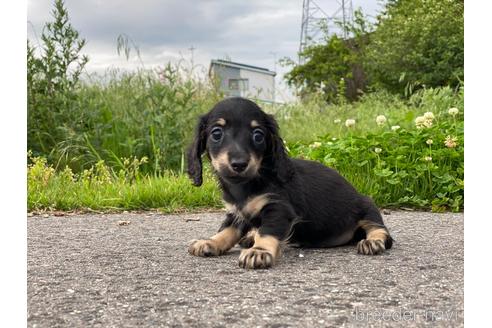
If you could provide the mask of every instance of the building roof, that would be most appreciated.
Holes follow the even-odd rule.
[[[265,68],[239,63],[224,60],[218,59],[216,60],[212,60],[211,63],[210,68],[214,65],[224,66],[231,67],[248,70],[262,73],[274,76],[276,75],[276,72],[271,71]]]

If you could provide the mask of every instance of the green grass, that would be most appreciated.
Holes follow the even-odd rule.
[[[43,210],[100,210],[105,211],[122,210],[155,209],[168,213],[186,211],[195,211],[221,207],[222,203],[219,190],[213,178],[207,173],[204,184],[199,188],[193,187],[187,177],[170,172],[166,172],[159,176],[143,175],[136,171],[113,173],[101,161],[92,168],[76,175],[68,168],[57,173],[53,167],[47,164],[45,158],[31,158],[32,163],[28,168],[28,211]]]
[[[66,109],[57,113],[38,97],[30,101],[31,106],[39,106],[37,113],[31,108],[28,145],[31,155],[28,171],[28,210],[68,210],[88,208],[102,210],[126,210],[158,208],[168,212],[220,207],[220,192],[212,175],[207,173],[202,188],[194,188],[184,174],[184,150],[191,139],[198,115],[209,110],[221,97],[210,85],[188,78],[177,70],[169,66],[160,71],[107,75],[104,83],[97,79],[85,83],[75,90],[70,99],[62,99]],[[463,125],[464,89],[454,90],[448,87],[423,89],[406,99],[381,91],[363,95],[360,101],[353,103],[328,104],[314,97],[310,101],[279,105],[261,105],[266,111],[275,115],[292,156],[315,160],[335,168],[363,193],[373,197],[379,206],[390,207],[403,206],[441,211],[448,210],[458,211],[463,209],[464,172],[463,168],[464,140]],[[416,118],[427,112],[434,112],[433,127],[418,130],[415,125]],[[458,139],[458,147],[449,148],[444,146],[444,140],[449,135]],[[459,116],[451,117],[447,112],[453,106],[460,110]],[[382,125],[378,125],[375,118],[383,114],[387,121]],[[355,119],[355,125],[348,129],[345,124],[347,119]],[[431,146],[424,143],[430,138],[435,143]],[[399,130],[393,131],[392,126],[400,126]]]
[[[376,117],[383,114],[387,119],[387,126],[393,126],[398,125],[408,130],[413,128],[415,118],[425,112],[429,111],[437,113],[453,107],[464,108],[464,88],[456,91],[448,87],[443,88],[421,90],[407,100],[402,99],[398,96],[382,91],[365,94],[359,102],[339,104],[327,104],[320,99],[313,99],[306,103],[296,103],[281,105],[266,106],[265,110],[275,115],[280,126],[282,135],[287,142],[304,142],[309,143],[327,134],[339,138],[348,136],[349,134],[362,136],[368,133],[382,131],[376,123]],[[355,119],[356,124],[350,131],[345,128],[346,119]],[[337,119],[341,123],[335,123]]]
[[[75,172],[80,172],[91,167],[103,159],[107,165],[116,170],[123,168],[121,158],[147,157],[148,161],[140,168],[143,172],[157,174],[170,170],[176,171],[181,169],[184,150],[190,139],[199,115],[209,110],[220,98],[211,83],[191,78],[189,71],[178,65],[174,66],[168,65],[166,67],[150,71],[126,72],[110,71],[101,76],[94,75],[77,86],[74,90],[59,92],[49,95],[32,92],[28,93],[28,146],[34,155],[46,157],[56,169],[62,169],[68,165]]]

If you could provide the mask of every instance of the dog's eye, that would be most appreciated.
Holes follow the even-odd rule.
[[[253,132],[253,141],[258,144],[259,144],[263,143],[264,139],[264,135],[263,131],[259,129],[255,129]]]
[[[211,137],[214,142],[218,142],[222,139],[223,135],[223,133],[222,128],[218,127],[216,127],[212,129],[211,133]]]

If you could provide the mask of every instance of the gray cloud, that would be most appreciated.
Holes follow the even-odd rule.
[[[196,49],[194,53],[195,62],[207,68],[211,59],[229,56],[234,60],[273,69],[274,63],[273,51],[278,59],[285,56],[296,58],[299,42],[302,11],[302,0],[289,0],[263,1],[259,0],[241,1],[197,0],[190,1],[166,0],[117,1],[113,0],[65,0],[72,24],[88,42],[84,51],[91,57],[87,70],[103,71],[107,67],[135,68],[140,65],[139,61],[134,59],[127,61],[116,54],[116,37],[121,34],[126,34],[139,46],[145,66],[163,65],[169,61],[175,61],[181,58],[190,59],[189,49],[192,44]],[[32,23],[38,36],[41,34],[43,24],[51,18],[52,0],[28,0],[28,21]],[[361,5],[366,13],[374,15],[380,7],[379,0],[353,0],[354,9]],[[337,5],[337,0],[317,0],[328,14],[334,12]],[[36,42],[32,27],[28,25],[28,37]],[[284,69],[277,65],[280,75],[284,73]]]

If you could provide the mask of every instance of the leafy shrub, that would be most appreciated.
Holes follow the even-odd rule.
[[[305,100],[310,99],[314,94],[322,97],[325,102],[333,102],[341,104],[347,99],[352,101],[358,99],[366,88],[366,77],[362,67],[365,48],[369,40],[368,35],[372,28],[360,10],[356,10],[353,24],[343,27],[353,36],[346,40],[334,34],[329,34],[327,29],[323,29],[324,39],[322,43],[309,45],[299,55],[303,57],[305,62],[298,64],[287,58],[282,59],[281,64],[293,67],[284,77],[288,84],[297,88],[299,95]]]
[[[284,58],[282,63],[293,68],[285,76],[290,85],[295,86],[304,99],[309,99],[312,94],[321,94],[325,101],[338,102],[344,96],[351,100],[359,99],[360,91],[385,89],[401,95],[409,95],[420,88],[446,86],[456,87],[462,84],[464,79],[464,2],[452,0],[391,0],[386,2],[385,7],[375,23],[370,23],[360,11],[356,11],[354,22],[344,27],[351,35],[345,40],[336,35],[325,32],[324,41],[306,48],[300,55],[305,58],[306,63],[298,63]]]
[[[53,13],[54,21],[46,24],[41,37],[42,43],[42,49],[38,49],[41,55],[36,57],[36,49],[28,41],[27,46],[28,128],[28,146],[36,154],[48,154],[60,140],[64,140],[68,132],[76,130],[84,120],[78,110],[73,104],[76,97],[75,91],[79,83],[79,79],[85,65],[88,61],[88,57],[80,54],[81,49],[85,46],[85,39],[81,39],[78,33],[69,22],[68,14],[61,0],[55,0]]]
[[[448,113],[448,107],[440,107],[439,112],[423,112],[421,108],[429,108],[443,103],[439,93],[430,90],[421,93],[419,97],[414,97],[413,101],[419,100],[422,118],[418,117],[415,121],[422,123],[409,128],[391,126],[385,119],[380,121],[382,125],[377,129],[362,136],[353,134],[351,128],[346,128],[348,136],[341,138],[328,134],[311,143],[290,143],[289,148],[292,156],[315,160],[323,163],[336,169],[362,192],[372,196],[379,206],[406,206],[425,208],[430,208],[435,211],[453,210],[458,211],[463,208],[464,186],[464,126],[462,113],[455,116]],[[430,102],[429,98],[442,101]]]
[[[414,87],[433,87],[449,85],[453,87],[462,83],[464,76],[464,2],[453,0],[401,0],[388,2],[384,13],[378,17],[375,31],[371,34],[365,61],[365,67],[374,84],[394,91],[403,92],[407,85]]]

